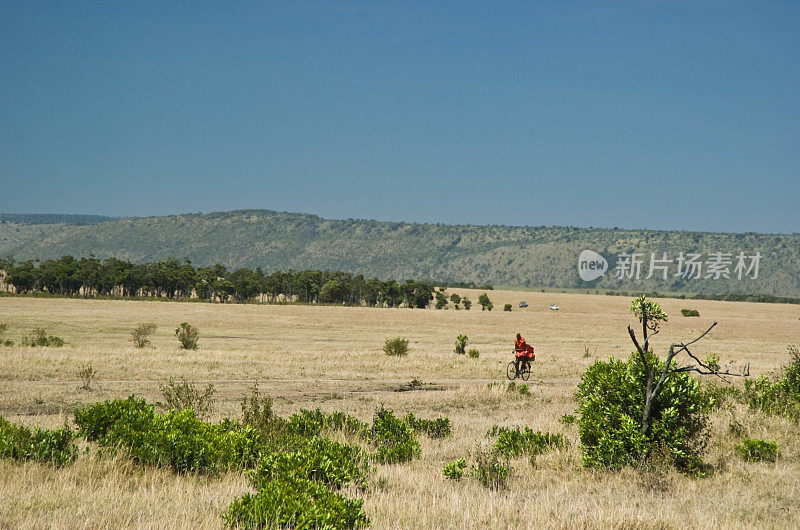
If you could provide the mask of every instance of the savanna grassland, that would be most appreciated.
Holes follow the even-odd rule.
[[[420,437],[421,455],[409,463],[376,466],[363,495],[364,508],[375,528],[550,527],[800,527],[800,430],[796,422],[752,412],[744,405],[730,404],[713,412],[706,461],[714,467],[707,478],[693,479],[669,470],[601,472],[582,468],[577,427],[558,421],[575,410],[574,392],[584,369],[597,358],[627,357],[632,349],[625,326],[636,322],[628,310],[630,298],[593,295],[490,291],[495,311],[433,310],[347,307],[90,300],[0,297],[0,322],[9,325],[5,336],[17,342],[35,326],[65,339],[63,348],[0,346],[0,415],[13,422],[54,428],[72,420],[74,410],[86,404],[135,394],[152,402],[164,400],[158,385],[172,378],[215,384],[213,420],[239,417],[239,403],[255,382],[275,399],[276,412],[284,417],[306,407],[345,411],[367,422],[380,404],[403,415],[410,412],[422,418],[450,417],[454,436],[439,440]],[[123,456],[104,456],[91,446],[74,463],[58,469],[35,463],[0,462],[0,527],[110,528],[219,527],[228,504],[251,487],[240,473],[196,477],[133,464]],[[800,344],[800,307],[791,305],[663,299],[659,301],[670,318],[654,341],[655,351],[663,356],[670,343],[694,338],[714,321],[720,322],[695,351],[718,354],[722,366],[740,370],[748,363],[753,377],[788,363],[787,344]],[[508,489],[492,492],[470,477],[454,483],[441,476],[444,464],[464,456],[469,461],[492,443],[485,435],[493,425],[519,425],[566,435],[570,448],[545,453],[532,463],[526,458],[512,459]],[[503,380],[517,331],[537,348],[528,396],[487,384]],[[777,441],[781,456],[776,463],[744,463],[732,449],[743,435]],[[180,350],[173,330],[184,320],[200,329],[199,350]],[[143,321],[159,326],[149,348],[134,349],[129,332]],[[407,337],[411,350],[407,357],[388,357],[381,350],[385,338]],[[455,336],[464,332],[481,355],[477,359],[453,353]],[[79,371],[88,364],[98,373],[89,390],[83,389]],[[698,309],[700,318],[681,317],[681,308]],[[477,301],[480,291],[449,289]],[[502,312],[503,303],[513,303],[513,312]],[[531,305],[525,309],[516,308],[522,298]],[[547,309],[554,301],[562,307],[558,312]]]

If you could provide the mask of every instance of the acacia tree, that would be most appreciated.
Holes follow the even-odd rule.
[[[642,326],[643,344],[640,344],[632,327],[628,326],[628,332],[638,354],[646,374],[646,386],[643,390],[645,400],[641,420],[641,434],[648,436],[653,406],[670,374],[693,371],[701,374],[722,376],[726,375],[739,376],[744,374],[734,374],[729,371],[721,372],[716,362],[704,362],[691,352],[689,347],[703,338],[718,324],[715,320],[707,329],[695,339],[685,343],[675,343],[671,344],[666,360],[661,364],[650,348],[650,339],[660,332],[659,328],[660,322],[666,322],[668,317],[658,304],[642,295],[632,301],[630,309],[638,319]],[[695,363],[681,366],[674,362],[675,358],[684,351]]]

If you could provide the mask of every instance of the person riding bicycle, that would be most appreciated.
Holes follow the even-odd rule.
[[[521,335],[520,333],[517,333],[515,343],[515,351],[516,357],[515,361],[517,370],[519,373],[520,362],[524,360],[530,362],[535,359],[534,348],[526,343],[525,339]]]

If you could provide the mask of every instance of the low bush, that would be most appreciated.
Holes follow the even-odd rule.
[[[698,317],[700,316],[699,311],[691,309],[681,309],[681,314],[685,317]]]
[[[463,458],[450,462],[443,467],[443,474],[445,478],[452,480],[459,480],[463,477],[465,468],[467,467],[466,460]]]
[[[464,334],[459,334],[456,339],[455,344],[455,353],[464,355],[466,351],[465,349],[468,342],[468,337]]]
[[[512,311],[512,304],[508,303],[506,303],[503,308],[503,311],[510,312]]]
[[[476,457],[476,464],[472,466],[471,473],[482,485],[490,489],[497,490],[506,488],[510,467],[508,462],[502,462],[499,458],[497,452],[480,452]]]
[[[48,335],[45,329],[41,328],[34,328],[29,335],[24,337],[22,341],[22,346],[31,347],[62,347],[64,344],[64,340],[58,336]]]
[[[790,363],[782,368],[781,373],[771,376],[763,374],[756,380],[747,380],[745,383],[744,398],[748,403],[751,409],[758,410],[766,413],[786,416],[796,420],[800,418],[800,349],[794,345],[789,345],[788,350],[790,358]]]
[[[181,348],[184,349],[194,350],[198,348],[199,329],[186,322],[182,322],[179,327],[175,329],[175,334],[179,341]]]
[[[741,443],[735,445],[735,449],[743,460],[751,462],[757,462],[764,461],[775,462],[779,455],[777,444],[775,441],[771,441],[758,439],[744,438]]]
[[[396,337],[391,339],[386,339],[383,348],[384,354],[392,356],[406,356],[409,352],[409,342],[407,339],[400,337]]]
[[[209,383],[206,388],[202,393],[198,390],[194,382],[188,382],[184,380],[178,383],[171,378],[167,384],[159,383],[159,388],[165,399],[165,403],[160,405],[164,408],[177,410],[192,409],[201,417],[207,416],[213,404],[213,396],[215,392],[213,383]]]
[[[97,375],[97,371],[93,368],[91,364],[87,364],[81,368],[78,372],[78,376],[81,380],[83,384],[79,388],[83,390],[91,390],[91,384]]]
[[[536,432],[526,426],[521,430],[519,426],[511,428],[494,425],[487,433],[488,437],[498,436],[493,446],[494,451],[501,455],[509,458],[524,455],[535,455],[544,453],[553,448],[568,448],[568,441],[563,435],[559,434]]]
[[[151,344],[149,337],[155,333],[157,326],[155,323],[140,323],[135,329],[131,331],[131,339],[134,343],[135,347],[140,348],[146,347]]]
[[[273,398],[268,395],[261,397],[259,394],[258,385],[254,384],[248,401],[248,396],[244,396],[241,403],[242,416],[241,420],[243,424],[251,426],[260,432],[266,432],[276,417],[273,411]]]
[[[0,458],[7,458],[19,461],[35,461],[56,466],[63,466],[73,461],[77,457],[78,449],[74,441],[74,433],[66,424],[63,428],[53,429],[29,428],[25,426],[12,424],[0,416]]]
[[[574,424],[576,420],[576,417],[572,414],[568,414],[568,413],[563,415],[559,418],[559,422],[566,426]]]
[[[338,493],[332,492],[321,483],[298,477],[290,475],[263,484],[257,494],[246,494],[234,501],[223,516],[226,526],[241,528],[286,528],[305,529],[328,528],[332,529],[345,528],[355,528],[368,526],[370,521],[363,510],[363,499],[349,499]]]
[[[478,350],[474,348],[471,348],[467,353],[467,355],[471,358],[475,359],[479,358],[480,354]]]
[[[240,469],[253,467],[264,450],[264,440],[254,428],[226,420],[219,424],[211,424],[201,421],[192,409],[172,410],[165,414],[155,413],[154,406],[132,396],[124,400],[106,401],[75,411],[75,421],[79,428],[79,434],[103,447],[115,449],[124,448],[136,462],[172,469],[177,472],[213,473],[230,469]]]
[[[416,418],[413,413],[409,413],[403,420],[415,431],[425,434],[431,438],[443,438],[452,436],[450,421],[448,417],[442,417],[435,419],[430,419]]]
[[[376,448],[375,458],[378,462],[391,464],[409,461],[420,453],[420,447],[414,434],[414,430],[404,421],[396,417],[392,411],[381,407],[376,410],[370,432],[371,439]]]

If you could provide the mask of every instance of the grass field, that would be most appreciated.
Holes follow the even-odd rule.
[[[558,418],[575,410],[573,395],[583,370],[597,358],[627,357],[632,349],[625,328],[634,321],[628,310],[630,298],[598,295],[489,291],[495,310],[483,313],[476,303],[471,311],[391,309],[286,305],[229,305],[171,302],[105,301],[0,297],[0,322],[10,326],[6,336],[19,343],[24,333],[39,326],[66,340],[64,348],[0,347],[0,415],[13,422],[53,427],[72,420],[72,411],[83,404],[135,394],[153,401],[163,400],[158,385],[172,378],[214,383],[216,401],[212,419],[239,416],[239,401],[254,383],[274,397],[278,414],[285,416],[302,408],[340,409],[368,421],[378,405],[423,417],[449,416],[454,437],[438,441],[421,437],[422,455],[408,464],[377,466],[363,504],[375,528],[464,527],[800,527],[800,434],[797,424],[783,418],[754,414],[742,405],[715,411],[706,461],[716,466],[710,478],[692,479],[670,472],[654,474],[629,469],[602,473],[581,468],[576,426],[562,426]],[[92,452],[64,469],[0,461],[0,527],[114,528],[219,527],[222,513],[233,498],[249,490],[246,480],[236,472],[217,477],[177,476],[168,471],[139,467],[120,457],[103,457]],[[749,367],[753,377],[787,363],[786,344],[800,344],[800,307],[788,305],[665,299],[659,301],[670,317],[654,344],[662,356],[671,342],[693,338],[714,321],[720,322],[696,351],[718,353],[723,367]],[[444,463],[489,447],[485,432],[493,425],[517,425],[566,434],[571,448],[540,456],[534,465],[523,458],[514,461],[508,490],[490,492],[472,479],[452,484],[441,476]],[[491,382],[503,380],[517,331],[536,347],[529,397],[486,386]],[[742,424],[747,435],[777,440],[782,456],[775,464],[742,462],[732,447],[740,439],[728,429],[732,419]],[[173,330],[184,320],[200,328],[199,350],[180,351]],[[144,321],[159,325],[151,348],[135,349],[129,331]],[[410,339],[409,356],[395,359],[381,353],[383,340],[399,335]],[[469,346],[481,351],[478,360],[452,353],[457,334],[468,334]],[[81,390],[78,371],[88,363],[99,373],[90,390]],[[681,317],[680,308],[698,309],[700,318]],[[476,301],[480,291],[449,289]],[[414,378],[424,383],[418,390],[403,391]],[[513,303],[513,312],[501,312],[504,303]],[[516,308],[522,298],[530,304],[525,310]],[[555,302],[562,310],[547,310]]]

